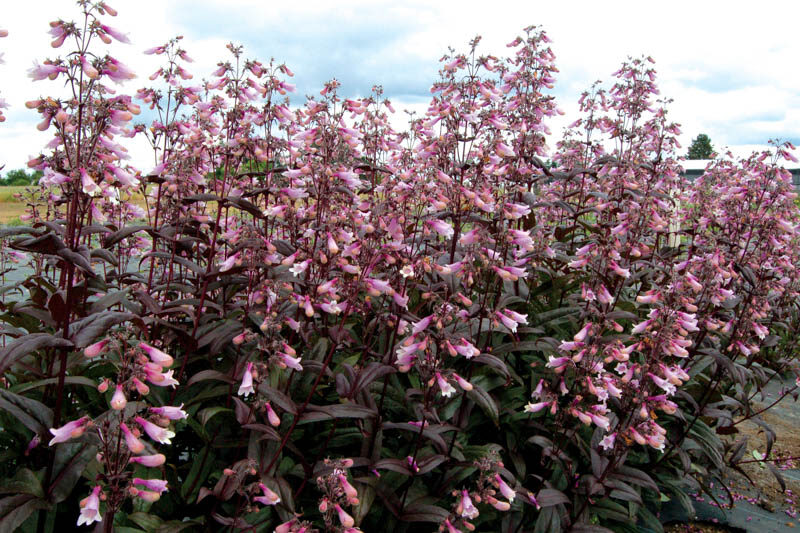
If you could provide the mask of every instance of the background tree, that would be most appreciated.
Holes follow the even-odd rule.
[[[691,160],[704,159],[711,159],[714,152],[710,139],[706,134],[700,133],[693,141],[688,150],[687,158]]]
[[[4,178],[0,178],[0,186],[22,186],[29,185],[37,181],[43,174],[41,171],[37,170],[30,173],[24,169],[15,169],[7,172]]]

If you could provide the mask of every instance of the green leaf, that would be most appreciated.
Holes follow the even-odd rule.
[[[54,377],[31,382],[21,383],[11,388],[12,392],[21,393],[37,388],[58,383],[58,377]],[[95,389],[98,383],[84,376],[66,376],[64,379],[64,383],[68,385],[78,385],[87,386]]]
[[[102,311],[79,321],[74,323],[70,328],[70,337],[74,343],[75,347],[82,349],[95,342],[98,338],[107,334],[110,327],[124,322],[131,321],[136,317],[133,314],[124,312],[116,312]]]
[[[473,384],[473,389],[466,394],[480,407],[496,426],[499,426],[499,410],[494,400],[488,392],[479,385]]]
[[[231,378],[228,374],[215,370],[203,370],[195,374],[187,381],[187,385],[191,385],[198,382],[206,380],[216,380],[231,384],[235,383],[235,379]]]
[[[184,482],[181,487],[181,497],[186,501],[194,501],[199,491],[213,467],[214,462],[212,453],[210,448],[206,445],[197,455]]]
[[[422,522],[441,523],[448,518],[450,512],[442,508],[432,505],[422,504],[413,504],[405,507],[402,514],[398,517],[401,521],[410,522]]]
[[[156,531],[163,523],[162,519],[152,514],[141,512],[136,512],[128,515],[128,519],[129,519],[147,531]]]
[[[278,390],[269,386],[267,383],[262,383],[259,387],[259,391],[263,393],[270,401],[273,404],[277,406],[281,409],[293,415],[297,414],[297,407],[290,397]]]
[[[48,491],[52,503],[59,503],[68,497],[77,483],[89,462],[95,457],[96,451],[95,446],[84,443],[62,443],[57,446],[54,462],[53,481]]]
[[[17,531],[22,524],[35,510],[48,508],[48,503],[29,494],[18,494],[20,495],[11,496],[0,500],[0,531],[7,532]]]
[[[129,226],[104,237],[103,242],[103,247],[108,249],[125,238],[141,231],[150,230],[150,226]]]
[[[308,409],[300,418],[299,423],[327,420],[337,418],[371,418],[377,415],[376,411],[367,407],[353,403],[344,403],[346,404],[328,405],[323,406],[315,405],[308,405]]]
[[[542,508],[554,506],[560,504],[569,503],[569,499],[563,492],[553,489],[545,488],[540,490],[536,497],[537,501]]]
[[[5,494],[28,494],[40,498],[44,498],[44,491],[40,481],[32,471],[25,467],[17,472],[13,479],[7,480],[0,482],[0,493]]]
[[[218,406],[205,408],[198,412],[197,417],[200,421],[204,428],[210,420],[216,415],[220,413],[227,412],[233,412],[232,409],[220,406]]]
[[[40,402],[0,388],[0,409],[7,412],[32,431],[41,437],[48,435],[53,422],[53,411]]]
[[[29,354],[43,348],[69,348],[73,347],[73,343],[66,339],[46,333],[31,333],[13,341],[0,351],[0,374],[5,373],[16,361]]]

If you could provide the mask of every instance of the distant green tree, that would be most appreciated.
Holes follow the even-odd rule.
[[[42,177],[43,173],[39,170],[29,173],[24,169],[16,169],[7,172],[4,178],[0,178],[0,186],[21,186],[30,185],[38,181]]]
[[[705,134],[699,134],[693,141],[688,151],[687,158],[691,160],[704,159],[711,159],[714,152],[710,138]]]

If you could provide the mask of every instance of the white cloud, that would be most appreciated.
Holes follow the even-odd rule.
[[[223,45],[230,40],[244,44],[247,56],[285,61],[296,71],[302,94],[315,91],[332,75],[344,81],[343,95],[364,94],[373,83],[382,83],[398,109],[413,102],[416,109],[425,108],[420,103],[438,68],[438,60],[451,45],[461,52],[476,33],[484,36],[478,52],[504,55],[506,46],[527,24],[540,24],[550,35],[560,71],[555,91],[567,116],[550,124],[555,135],[574,118],[577,96],[596,79],[606,79],[628,55],[650,55],[656,58],[662,95],[674,99],[669,116],[683,125],[682,145],[687,146],[697,133],[708,133],[716,147],[728,146],[738,153],[765,145],[767,139],[777,137],[800,140],[800,69],[795,68],[800,44],[794,27],[800,7],[790,0],[773,2],[768,9],[750,3],[674,1],[666,5],[630,0],[611,2],[506,2],[448,1],[436,2],[312,1],[275,3],[258,0],[141,0],[126,2],[111,1],[121,14],[107,23],[129,34],[134,45],[113,44],[112,54],[135,70],[140,77],[122,86],[130,94],[150,81],[146,79],[158,66],[158,59],[140,52],[179,34],[185,35],[184,46],[196,61],[190,68],[199,80],[227,55]],[[49,48],[48,22],[59,17],[76,19],[77,9],[63,0],[37,0],[35,10],[24,4],[6,7],[2,24],[11,34],[0,42],[7,64],[0,66],[0,94],[13,106],[0,128],[0,164],[7,163],[7,169],[19,167],[49,139],[35,130],[37,113],[24,109],[24,101],[42,94],[59,93],[57,82],[31,83],[25,73],[33,62],[63,51]],[[137,160],[146,158],[141,143],[131,151]],[[148,171],[149,158],[141,166]]]

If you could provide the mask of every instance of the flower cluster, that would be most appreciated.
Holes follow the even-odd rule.
[[[208,527],[270,527],[280,532],[400,529],[405,522],[430,521],[449,533],[483,526],[556,530],[587,522],[614,527],[624,514],[605,512],[630,501],[646,520],[655,493],[676,490],[676,477],[701,483],[737,455],[718,435],[735,433],[739,418],[756,417],[752,395],[779,371],[796,370],[796,343],[786,332],[798,323],[800,236],[795,194],[780,161],[792,158],[789,143],[739,162],[716,160],[694,184],[683,181],[678,154],[679,125],[670,122],[650,58],[625,61],[608,90],[596,84],[579,101],[581,115],[551,149],[547,119],[561,112],[550,92],[558,72],[546,33],[531,26],[509,44],[508,57],[479,56],[477,37],[466,54],[446,54],[427,109],[402,132],[392,129],[394,107],[378,85],[364,98],[343,98],[336,79],[299,105],[290,101],[292,71],[285,64],[252,60],[234,43],[208,79],[195,83],[181,37],[145,51],[164,62],[132,97],[112,91],[134,75],[114,57],[94,55],[90,41],[127,43],[129,37],[100,20],[114,9],[80,0],[86,24],[57,21],[50,25],[54,48],[75,41],[75,51],[32,67],[31,78],[63,81],[74,93],[66,98],[40,97],[27,103],[41,115],[40,129],[55,132],[48,151],[29,162],[44,174],[26,215],[34,226],[3,234],[16,260],[35,267],[20,303],[4,304],[13,343],[0,361],[6,379],[14,406],[54,405],[52,423],[28,416],[25,457],[40,462],[48,490],[59,484],[54,458],[36,447],[49,428],[52,445],[80,440],[91,453],[89,494],[80,504],[79,525],[102,521],[110,527],[133,498],[156,515],[176,509]],[[144,134],[154,149],[154,169],[144,175],[129,165],[122,138]],[[156,117],[150,124],[132,124],[142,104]]]

